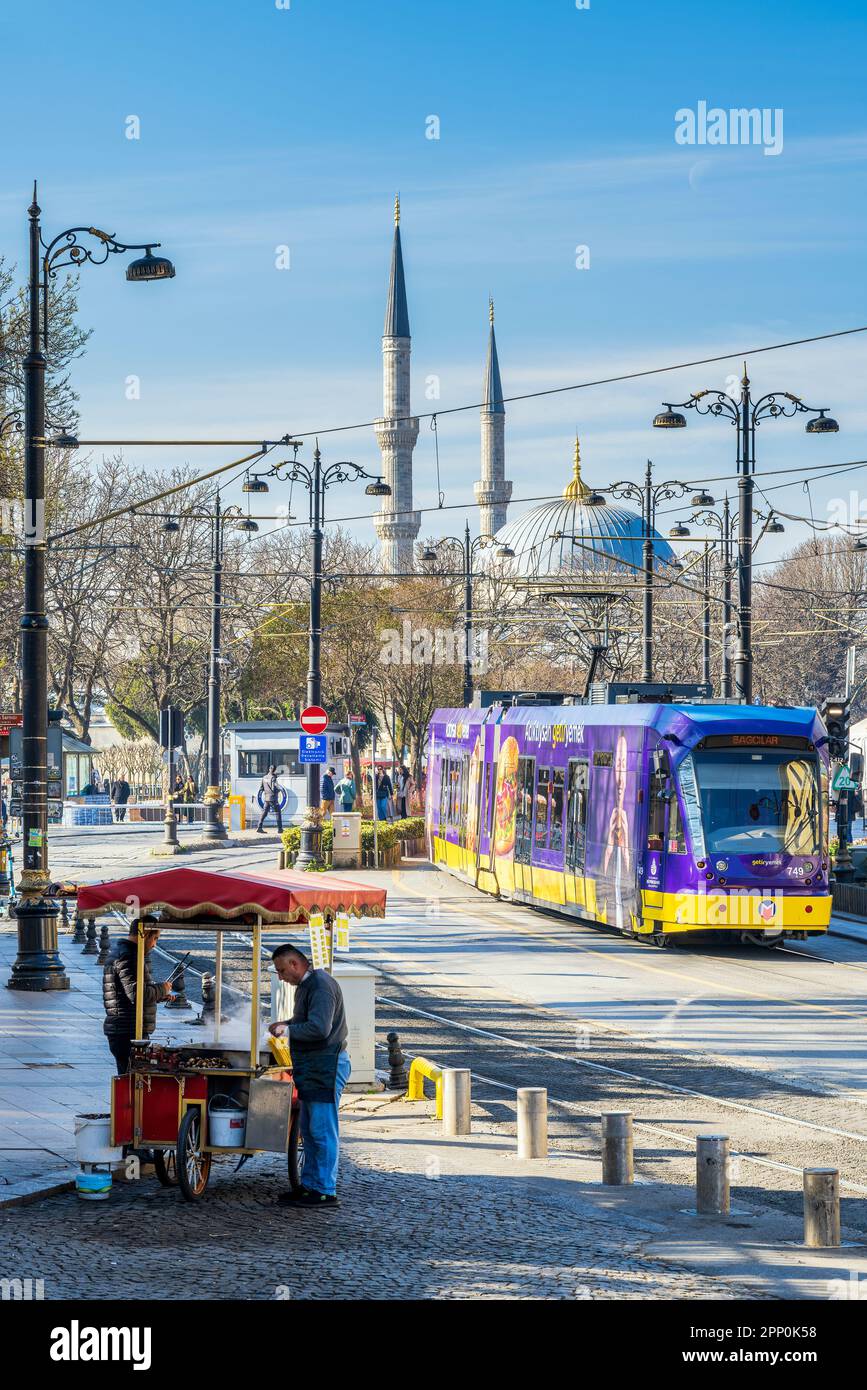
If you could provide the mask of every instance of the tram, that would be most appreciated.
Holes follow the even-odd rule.
[[[663,947],[691,938],[778,944],[785,938],[825,934],[830,920],[827,732],[815,709],[698,703],[553,704],[491,704],[486,708],[438,709],[430,724],[426,809],[429,858],[484,892],[608,926]]]

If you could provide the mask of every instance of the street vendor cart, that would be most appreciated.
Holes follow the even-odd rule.
[[[338,915],[383,917],[386,892],[327,874],[305,874],[285,871],[226,874],[183,867],[78,888],[78,913],[89,916],[123,913],[127,922],[138,927],[135,1033],[128,1074],[111,1079],[111,1145],[153,1149],[157,1176],[164,1185],[177,1185],[185,1200],[194,1201],[206,1191],[214,1155],[231,1155],[241,1163],[256,1153],[287,1153],[290,1184],[299,1187],[303,1160],[299,1139],[298,1102],[287,1039],[272,1037],[263,1026],[260,1010],[263,931],[300,924],[320,913],[327,931]],[[200,1031],[186,1024],[160,1043],[142,1037],[146,927],[158,926],[161,932],[197,932],[196,953],[202,953],[201,939],[213,933],[215,962],[213,1021]],[[244,941],[251,951],[250,1021],[234,1019],[230,1030],[223,1019],[223,947],[227,934]]]

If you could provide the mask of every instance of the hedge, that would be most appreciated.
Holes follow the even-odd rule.
[[[422,839],[425,833],[425,822],[423,817],[409,817],[390,822],[378,821],[378,843],[381,850],[389,849],[400,841]],[[300,849],[301,825],[294,825],[282,831],[282,841],[284,849],[289,853],[294,854]],[[361,851],[372,851],[375,845],[372,820],[361,820]],[[333,847],[333,827],[331,822],[324,822],[322,826],[322,850],[324,854],[330,854]]]

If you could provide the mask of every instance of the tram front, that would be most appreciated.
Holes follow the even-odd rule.
[[[801,936],[825,933],[830,920],[831,900],[829,885],[827,735],[814,709],[748,709],[720,706],[679,710],[661,741],[669,752],[671,772],[663,794],[669,805],[665,850],[665,920],[656,933],[727,932],[751,941],[774,942],[788,935]],[[681,818],[680,834],[671,835],[671,821]]]

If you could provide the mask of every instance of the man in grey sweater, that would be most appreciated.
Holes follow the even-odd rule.
[[[350,1074],[350,1060],[346,1046],[348,1034],[343,998],[339,985],[326,970],[312,969],[308,957],[294,945],[282,944],[271,955],[278,978],[295,986],[293,1019],[270,1024],[270,1031],[276,1036],[288,1036],[295,1083],[301,1104],[300,1124],[304,1147],[304,1184],[300,1191],[281,1194],[279,1201],[285,1205],[326,1209],[337,1207],[336,1187],[339,1161],[339,1100]]]

